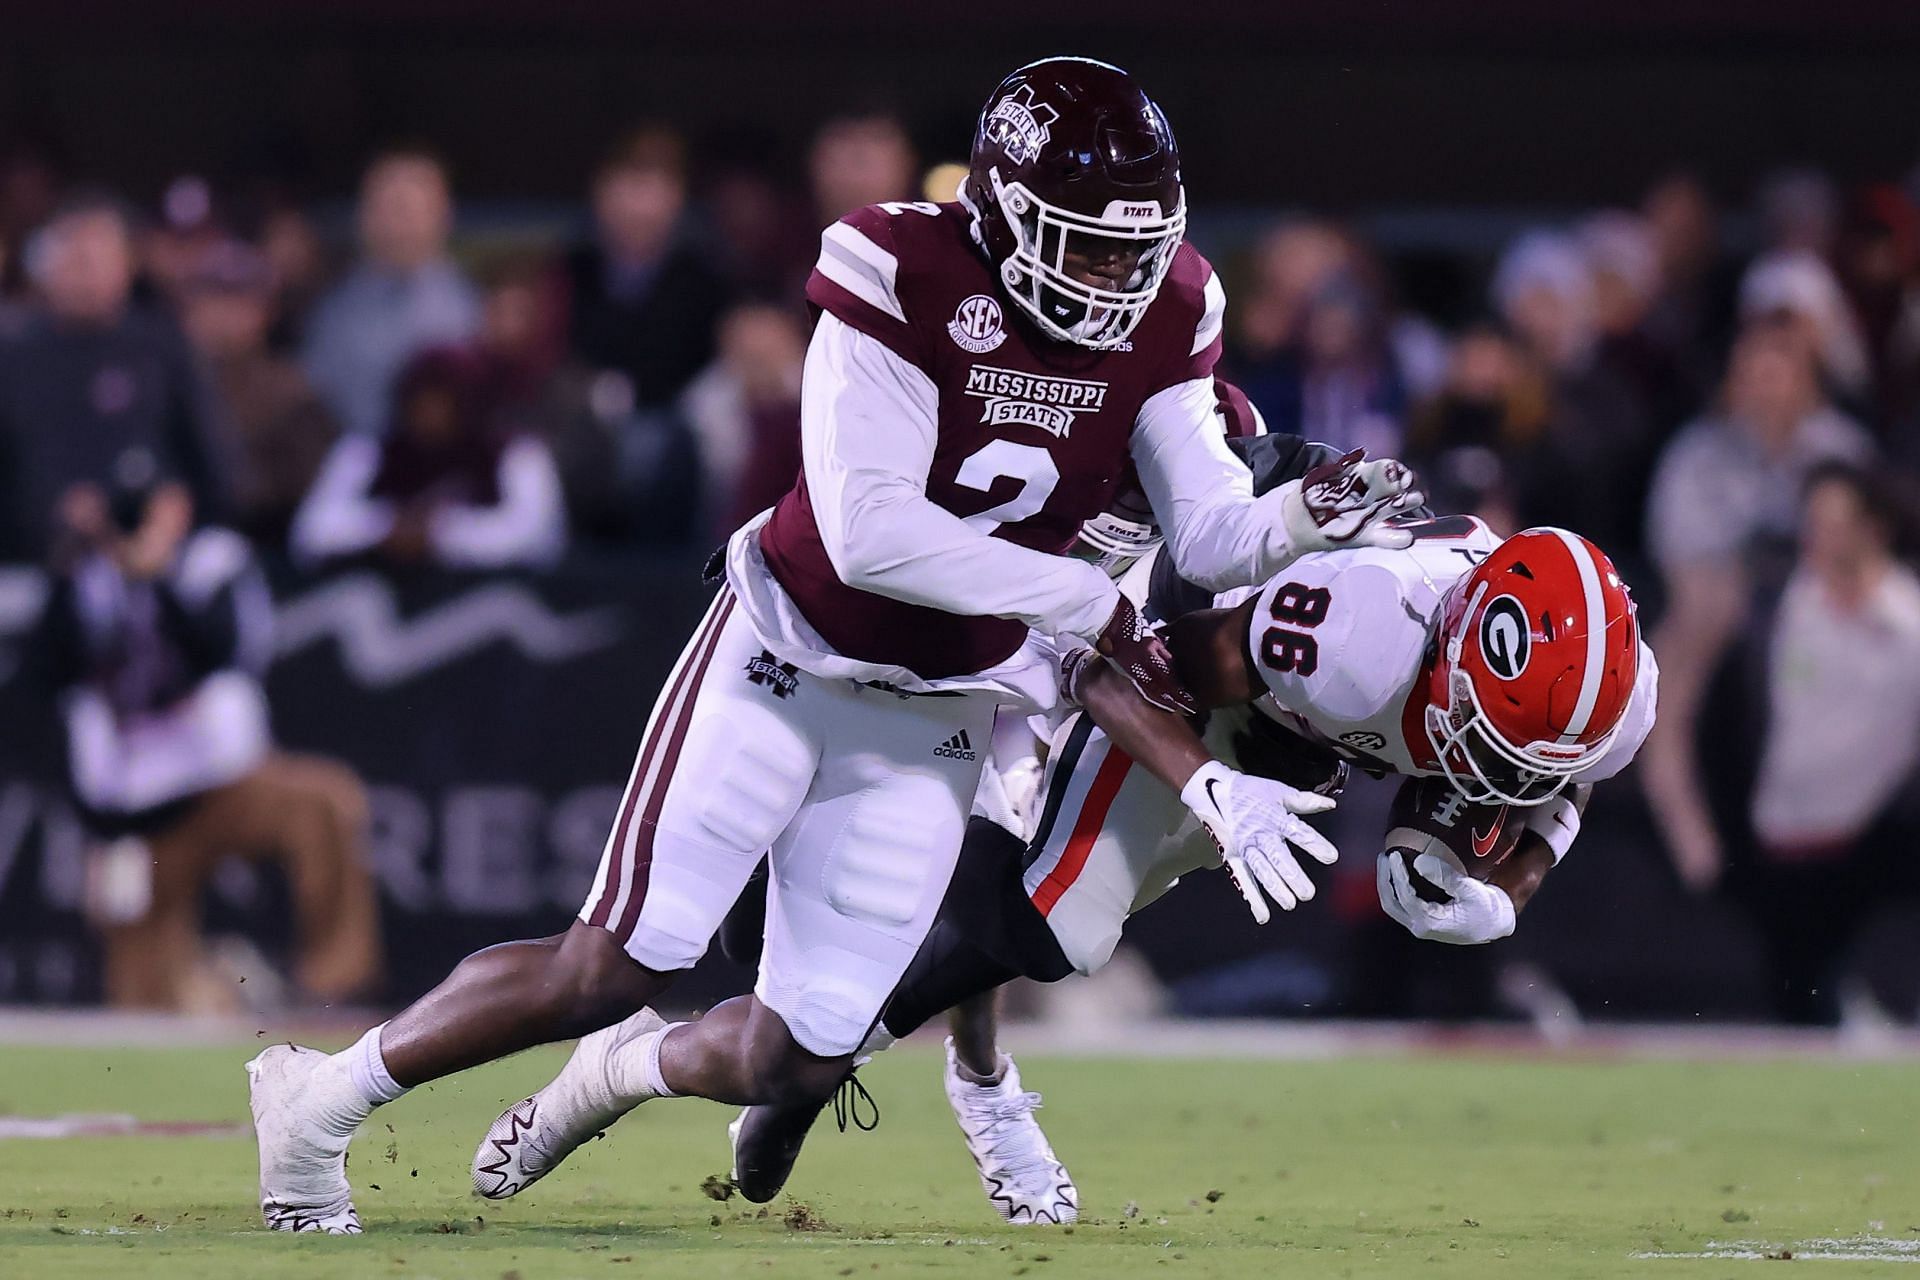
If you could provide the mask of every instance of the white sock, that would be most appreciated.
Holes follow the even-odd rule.
[[[398,1098],[408,1091],[408,1087],[398,1084],[388,1071],[380,1045],[384,1023],[370,1029],[354,1045],[334,1056],[333,1061],[344,1068],[347,1080],[356,1099],[365,1108],[355,1120],[356,1124],[375,1108]]]
[[[685,1024],[671,1023],[659,1030],[637,1038],[615,1051],[608,1059],[609,1081],[621,1099],[673,1098],[679,1095],[669,1088],[662,1077],[659,1060],[661,1046],[667,1034]]]

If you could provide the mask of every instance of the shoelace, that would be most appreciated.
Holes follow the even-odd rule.
[[[850,1124],[862,1132],[870,1132],[877,1128],[880,1120],[880,1110],[874,1097],[858,1078],[857,1073],[849,1073],[836,1090],[832,1101],[838,1130],[844,1134]],[[863,1104],[869,1117],[863,1120],[861,1110]]]
[[[973,1109],[989,1120],[980,1133],[985,1157],[997,1168],[1016,1176],[1031,1170],[1050,1171],[1055,1160],[1037,1129],[1020,1123],[1042,1106],[1042,1095],[1036,1092],[1023,1093],[982,1103]]]

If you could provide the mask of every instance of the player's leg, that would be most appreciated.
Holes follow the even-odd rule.
[[[1052,980],[1074,971],[1091,974],[1109,960],[1130,912],[1159,894],[1171,880],[1164,845],[1186,815],[1177,795],[1135,764],[1083,715],[1063,725],[1050,758],[1044,801],[1019,884],[1024,911],[1006,912],[1007,929],[1029,961],[1028,972]],[[1078,1191],[1035,1118],[1041,1095],[1025,1090],[1017,1063],[997,1047],[992,1008],[976,999],[963,1006],[967,1044],[958,1035],[949,1040],[944,1086],[956,1120],[966,1138],[989,1199],[1008,1222],[1067,1223],[1077,1218]],[[1047,940],[1044,949],[1033,941],[1036,933]]]
[[[948,1013],[949,1040],[957,1067],[978,1080],[997,1076],[1000,1058],[997,1040],[999,992],[997,988],[967,997],[952,1006]]]
[[[950,740],[984,734],[992,707],[981,696],[908,698],[839,681],[802,680],[792,695],[790,716],[823,743],[845,745],[823,751],[805,799],[772,843],[766,946],[756,995],[725,1004],[705,1017],[668,1028],[648,1025],[622,1041],[617,1027],[602,1061],[580,1065],[600,1036],[590,1036],[543,1096],[577,1086],[603,1090],[624,1110],[652,1097],[699,1096],[740,1103],[820,1103],[849,1072],[853,1056],[932,920],[951,871],[978,764]],[[476,1157],[476,1181],[484,1194],[510,1194],[531,1180],[517,1150],[564,1150],[594,1130],[556,1137],[546,1115],[503,1115]],[[736,895],[755,859],[749,856],[732,885]],[[479,1178],[498,1165],[497,1191]]]
[[[734,750],[725,724],[711,724],[733,682],[726,667],[752,636],[731,614],[731,597],[723,592],[676,667],[653,711],[598,878],[580,921],[562,935],[490,947],[467,958],[433,991],[338,1055],[276,1045],[248,1064],[255,1124],[260,1146],[263,1215],[274,1229],[344,1232],[358,1230],[343,1167],[347,1142],[373,1109],[420,1083],[532,1046],[615,1025],[663,991],[674,971],[697,958],[701,944],[683,941],[699,932],[700,922],[679,922],[667,930],[677,941],[656,953],[637,950],[633,940],[657,943],[660,929],[640,930],[642,916],[697,910],[703,899],[680,884],[684,879],[720,879],[735,865],[743,881],[758,848],[741,851],[736,859],[706,859],[704,850],[670,839],[657,849],[659,812],[671,780],[689,771],[678,767],[690,756]],[[712,885],[704,896],[709,933],[730,900],[724,885]],[[678,863],[712,862],[683,877]],[[675,883],[676,892],[648,892],[662,881]],[[804,790],[804,776],[794,789],[793,804]]]
[[[845,684],[821,689],[816,715],[831,740],[854,748],[825,753],[807,803],[771,850],[764,952],[753,998],[783,1024],[789,1035],[756,1037],[744,1050],[736,1040],[696,1023],[668,1038],[661,1053],[664,1077],[697,1084],[710,1096],[723,1091],[746,1102],[823,1098],[845,1073],[936,919],[954,871],[979,774],[978,749],[990,732],[993,705],[985,695],[907,697]]]
[[[969,822],[957,866],[935,922],[888,1001],[880,1023],[861,1050],[869,1056],[961,1003],[987,998],[1002,984],[1022,974],[1048,980],[1069,971],[1026,896],[1020,882],[1024,844],[999,824],[975,815]],[[785,1185],[807,1135],[822,1111],[820,1102],[748,1107],[728,1127],[734,1158],[732,1179],[743,1197],[758,1204],[771,1200]]]

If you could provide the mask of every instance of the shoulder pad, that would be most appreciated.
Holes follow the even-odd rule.
[[[1366,720],[1384,711],[1403,691],[1409,672],[1418,666],[1428,640],[1427,620],[1409,605],[1401,576],[1365,552],[1328,552],[1302,557],[1261,589],[1250,623],[1249,648],[1270,690],[1282,705],[1305,714],[1317,708],[1340,720]],[[1310,669],[1277,670],[1262,657],[1269,630],[1304,632],[1312,637],[1315,656]],[[1308,594],[1323,595],[1323,619],[1309,627],[1287,621]]]
[[[887,204],[862,207],[830,225],[822,233],[820,254],[805,289],[810,303],[885,344],[911,363],[920,364],[920,345],[900,296],[902,239],[912,239],[911,223],[903,227],[901,219],[929,222],[944,215],[941,206],[930,204]]]

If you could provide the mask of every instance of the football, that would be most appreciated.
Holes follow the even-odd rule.
[[[1432,853],[1449,861],[1475,879],[1487,880],[1517,845],[1523,826],[1507,804],[1473,804],[1462,797],[1445,778],[1405,778],[1390,807],[1385,848],[1397,852],[1406,860],[1415,892],[1427,901],[1446,901],[1445,894],[1411,870],[1413,861],[1420,853]]]

